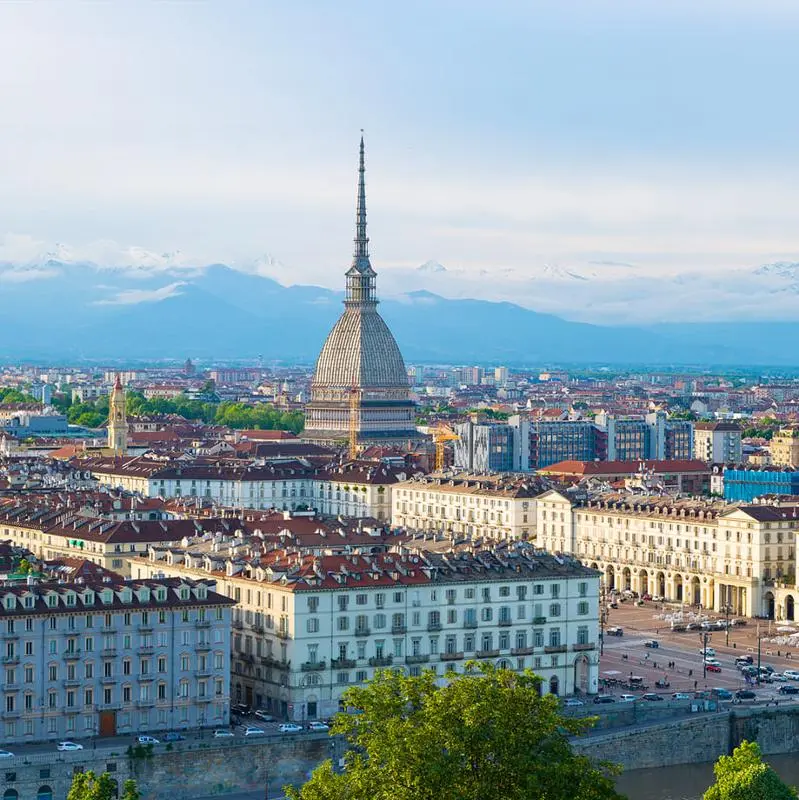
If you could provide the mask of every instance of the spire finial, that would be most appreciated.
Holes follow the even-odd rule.
[[[365,186],[365,148],[363,130],[361,130],[359,153],[359,167],[358,190],[356,217],[356,234],[352,266],[347,272],[347,290],[345,303],[354,304],[377,303],[375,279],[376,274],[371,265],[369,254],[369,239],[367,235],[366,195]]]
[[[364,142],[363,129],[361,129],[359,160],[359,172],[358,193],[356,217],[356,232],[354,258],[356,263],[362,259],[368,259],[369,255],[368,246],[366,204],[365,179],[365,146]]]

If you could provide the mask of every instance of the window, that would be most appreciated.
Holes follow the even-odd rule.
[[[337,629],[340,631],[344,631],[348,630],[349,624],[349,618],[345,616],[340,616],[337,620]]]
[[[560,594],[560,584],[554,583],[550,585],[551,593],[552,598],[558,598]]]
[[[589,612],[589,604],[585,601],[580,601],[577,606],[577,615],[587,615]]]
[[[559,617],[561,613],[561,607],[559,603],[551,603],[549,609],[549,617]]]
[[[549,646],[553,647],[560,646],[561,642],[560,633],[560,628],[552,628],[549,632]]]
[[[581,645],[585,645],[589,643],[588,637],[589,635],[589,631],[587,626],[579,626],[577,634],[577,643]]]
[[[315,633],[319,631],[319,619],[314,617],[312,618],[308,618],[306,622],[306,629],[308,633]]]
[[[587,590],[588,586],[587,582],[580,582],[578,585],[578,593],[581,598],[587,596]]]

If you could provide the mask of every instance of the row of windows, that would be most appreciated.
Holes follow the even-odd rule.
[[[46,617],[46,626],[51,630],[57,630],[61,629],[59,622],[66,620],[66,630],[76,630],[82,627],[88,629],[99,627],[120,627],[120,620],[118,615],[106,614],[85,614],[87,615],[53,616]],[[157,619],[158,624],[168,624],[168,612],[160,611],[156,613],[143,612],[138,616],[128,612],[121,615],[121,622],[123,626],[140,625],[144,626],[154,624]],[[181,611],[181,621],[185,623],[211,621],[206,609],[199,609],[196,614],[196,618],[192,619],[192,614],[187,608]],[[6,624],[6,633],[14,634],[23,620],[7,619]],[[34,630],[35,619],[27,616],[24,620],[24,630],[29,631]],[[213,616],[218,621],[223,620],[223,608],[217,608]]]

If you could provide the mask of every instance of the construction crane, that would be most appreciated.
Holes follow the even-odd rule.
[[[447,426],[441,424],[432,428],[430,431],[435,447],[435,471],[443,471],[445,464],[445,459],[446,443],[459,440],[460,436]]]
[[[351,461],[357,459],[358,453],[358,431],[360,400],[360,392],[357,387],[353,386],[350,390],[349,395],[349,441],[348,456]]]

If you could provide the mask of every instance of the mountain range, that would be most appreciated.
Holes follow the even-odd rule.
[[[243,269],[220,264],[196,268],[179,252],[158,255],[131,247],[124,266],[75,260],[66,248],[53,248],[37,259],[23,264],[0,261],[0,286],[4,323],[0,341],[0,357],[7,360],[154,360],[166,358],[250,359],[260,355],[266,360],[311,363],[341,311],[342,294],[319,286],[282,284],[266,275],[272,269],[286,269],[268,256]],[[792,322],[652,322],[611,326],[569,320],[512,302],[449,296],[413,285],[445,284],[451,271],[433,260],[412,271],[417,281],[399,279],[400,269],[381,273],[381,285],[390,287],[380,308],[409,363],[499,363],[539,366],[567,363],[631,363],[647,365],[760,365],[793,366],[799,324]],[[575,305],[603,295],[609,282],[589,273],[551,266],[538,277],[537,285]],[[784,262],[762,266],[748,273],[774,299],[773,286],[799,306],[799,264]],[[622,272],[627,266],[599,267],[597,273],[606,267]],[[396,291],[398,281],[406,290]]]

